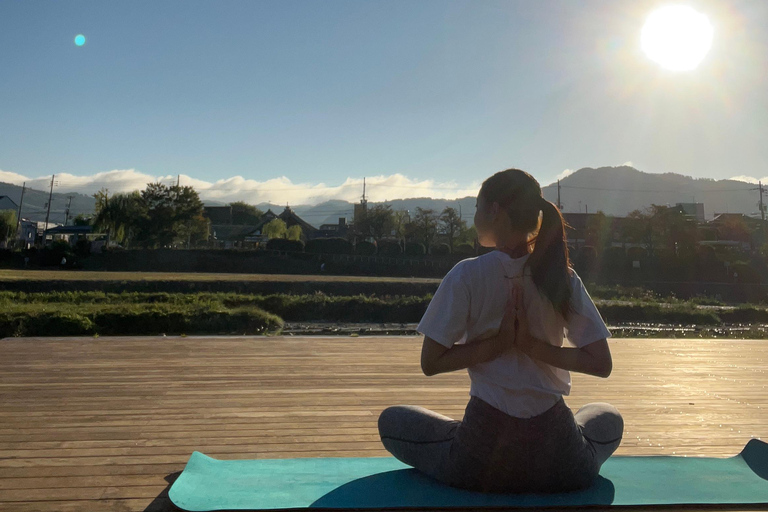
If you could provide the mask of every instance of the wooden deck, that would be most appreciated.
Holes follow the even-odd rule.
[[[464,372],[427,378],[419,372],[420,337],[321,338],[317,337],[146,338],[36,338],[0,340],[0,509],[19,511],[113,511],[173,510],[166,492],[194,449],[222,459],[340,456],[341,457],[386,456],[377,436],[376,420],[381,410],[391,404],[414,403],[460,419],[468,397],[468,378]],[[615,404],[625,417],[626,431],[618,455],[733,456],[753,437],[768,438],[768,341],[619,339],[610,342],[614,358],[614,374],[607,380],[573,374],[573,393],[566,401],[573,410],[590,401],[606,401]]]

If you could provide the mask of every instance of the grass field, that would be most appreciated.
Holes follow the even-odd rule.
[[[109,272],[58,270],[18,270],[0,269],[0,282],[5,281],[173,281],[196,282],[214,282],[218,281],[231,282],[339,282],[366,283],[410,283],[439,284],[442,279],[412,277],[406,278],[351,276],[268,274],[200,273],[140,272]]]

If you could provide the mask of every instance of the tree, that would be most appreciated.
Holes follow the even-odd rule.
[[[73,220],[73,225],[76,226],[88,226],[92,224],[93,218],[92,216],[88,216],[84,214],[81,213],[76,216]]]
[[[457,240],[459,244],[468,244],[474,246],[477,239],[477,231],[474,224],[467,229],[462,232],[459,236]]]
[[[451,254],[454,248],[454,244],[466,228],[466,222],[461,219],[457,210],[447,206],[443,211],[439,218],[441,225],[441,233],[446,237]]]
[[[203,205],[196,191],[191,186],[167,186],[161,183],[150,183],[140,195],[144,213],[141,219],[140,240],[145,247],[163,247],[172,246],[177,243],[186,243],[188,247],[194,241],[207,236],[208,229],[206,220],[203,216]]]
[[[98,216],[100,212],[106,205],[109,198],[109,192],[107,188],[102,188],[92,196],[95,198],[94,216]]]
[[[438,218],[435,211],[431,209],[424,209],[417,207],[416,210],[416,217],[414,223],[416,237],[423,243],[425,247],[431,247],[432,244],[437,234],[438,228]]]
[[[394,222],[394,216],[390,205],[376,205],[367,208],[361,218],[355,220],[357,231],[365,237],[372,237],[377,240],[389,235],[392,230]]]
[[[599,256],[603,251],[611,242],[611,230],[612,218],[605,215],[602,211],[598,211],[595,215],[590,216],[587,221],[586,225],[585,244],[594,246]]]
[[[241,201],[229,203],[229,205],[232,209],[232,223],[236,225],[257,225],[263,216],[263,212],[254,206]]]
[[[113,240],[119,243],[127,245],[137,236],[144,221],[145,214],[140,194],[136,192],[125,194],[117,194],[107,198],[103,204],[98,204],[97,213],[93,219],[93,224],[96,229],[107,233],[108,240]]]
[[[288,230],[285,222],[281,219],[275,218],[264,226],[261,233],[265,235],[269,238],[284,238],[288,235]]]
[[[410,218],[409,212],[406,210],[400,210],[393,212],[392,221],[392,229],[394,232],[394,237],[399,238],[404,238],[406,230],[405,228],[407,223]]]
[[[290,240],[301,240],[303,233],[301,227],[298,225],[294,225],[287,229],[286,237]]]
[[[15,211],[11,210],[2,210],[0,213],[0,241],[6,241],[14,238],[15,236],[17,224],[17,216]]]

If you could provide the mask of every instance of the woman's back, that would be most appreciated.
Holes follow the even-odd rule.
[[[445,278],[418,327],[418,331],[447,347],[489,337],[498,332],[512,285],[522,286],[526,314],[531,335],[555,346],[562,346],[566,331],[570,341],[577,347],[611,336],[602,322],[590,321],[600,317],[578,276],[573,272],[571,279],[573,310],[567,321],[538,290],[525,263],[529,257],[512,258],[499,250],[478,257],[464,260],[456,265]],[[567,371],[533,359],[518,350],[511,350],[494,360],[468,367],[472,383],[470,395],[479,397],[498,409],[512,416],[524,418],[534,416],[548,409],[562,396],[570,394],[570,375]]]

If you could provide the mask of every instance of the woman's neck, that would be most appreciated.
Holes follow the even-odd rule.
[[[513,258],[519,258],[525,256],[529,254],[528,245],[526,242],[520,242],[515,245],[511,244],[497,244],[496,249],[507,254]]]

